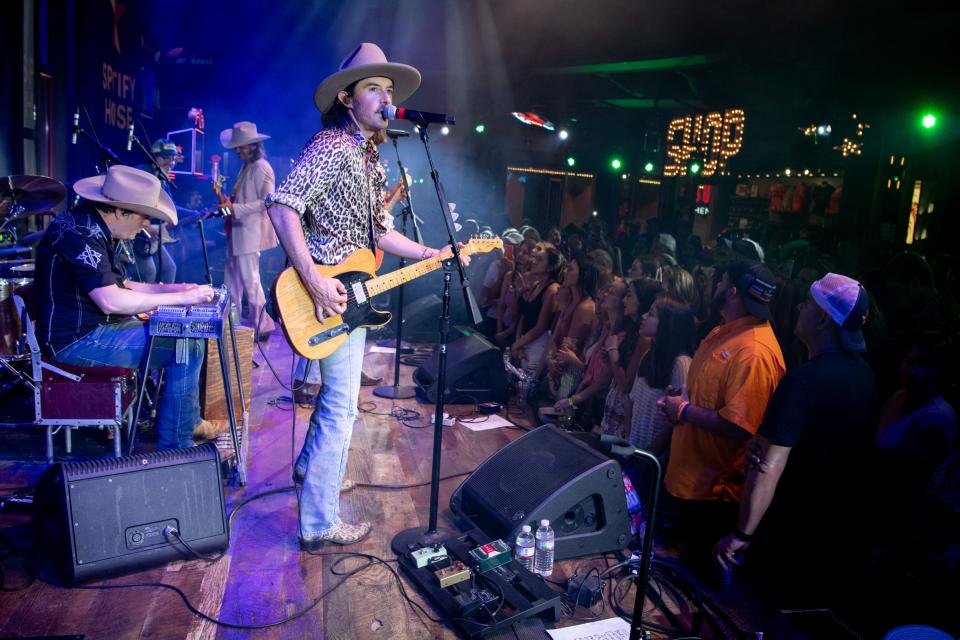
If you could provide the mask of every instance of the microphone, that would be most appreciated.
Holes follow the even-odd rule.
[[[134,131],[134,124],[135,123],[131,122],[128,133],[126,150],[131,152],[132,148],[133,142],[135,136]]]
[[[79,128],[80,108],[78,106],[73,117],[73,120],[71,136],[71,144],[76,146]]]
[[[407,137],[411,134],[407,131],[396,129],[387,129],[386,132],[388,136],[392,139],[396,139],[402,137]]]
[[[426,112],[388,105],[382,111],[383,117],[388,120],[397,119],[401,119],[411,121],[418,125],[425,125],[431,123],[436,123],[455,124],[455,118],[451,115]]]

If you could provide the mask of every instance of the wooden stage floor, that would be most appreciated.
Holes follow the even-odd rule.
[[[315,557],[299,551],[296,534],[296,499],[291,490],[260,499],[244,507],[234,521],[229,552],[217,564],[183,561],[94,584],[110,585],[163,583],[180,587],[193,604],[210,616],[241,625],[265,625],[303,610],[322,596],[322,600],[306,614],[284,625],[260,630],[239,630],[216,626],[192,614],[173,591],[154,587],[102,590],[66,590],[29,577],[7,546],[2,547],[5,587],[20,590],[0,592],[0,638],[57,636],[96,639],[137,638],[310,638],[417,639],[458,637],[450,626],[432,621],[404,602],[393,574],[382,565],[375,565],[346,580],[330,573],[337,556]],[[354,427],[347,476],[361,486],[341,497],[342,515],[349,521],[361,519],[373,522],[373,535],[349,549],[391,559],[390,540],[398,531],[428,524],[429,485],[399,490],[373,489],[363,484],[425,484],[430,477],[433,428],[409,428],[388,414],[394,406],[414,410],[424,417],[415,424],[428,424],[434,407],[412,400],[393,401],[372,396],[371,387],[362,387],[361,406],[372,411],[361,414]],[[296,408],[296,433],[291,433],[292,405],[276,399],[288,394],[273,376],[261,353],[255,350],[250,409],[250,447],[247,487],[226,487],[227,509],[255,494],[291,486],[291,455],[303,440],[309,409]],[[34,485],[45,466],[41,431],[9,429],[0,431],[0,495],[10,493],[10,488]],[[444,430],[441,476],[466,474],[523,431],[508,429],[473,432],[459,425]],[[110,454],[111,448],[98,431],[86,429],[75,435],[73,459]],[[292,356],[279,332],[263,348],[285,384],[289,384]],[[461,525],[449,510],[449,497],[464,475],[441,482],[439,507],[442,526],[457,530]],[[391,354],[368,354],[364,369],[392,383],[393,367]],[[26,527],[3,515],[0,521],[8,538],[22,534]],[[579,560],[558,563],[557,580],[585,562]],[[405,591],[434,617],[438,615],[408,583]],[[413,368],[402,366],[402,382],[408,385]],[[450,410],[456,416],[472,408],[458,404]],[[342,563],[341,569],[360,566],[358,559]],[[511,414],[511,419],[526,425],[525,416]],[[63,438],[56,436],[57,453],[62,454]]]

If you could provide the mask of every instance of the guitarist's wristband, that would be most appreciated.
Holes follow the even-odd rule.
[[[432,250],[428,247],[424,247],[424,249],[421,255],[421,260],[426,259],[431,252]]]

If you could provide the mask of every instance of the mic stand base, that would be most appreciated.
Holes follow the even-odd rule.
[[[392,399],[407,399],[416,397],[416,389],[412,386],[389,385],[376,387],[372,392],[375,396]]]
[[[418,527],[404,530],[396,534],[392,539],[391,544],[391,548],[397,556],[408,556],[410,552],[410,547],[427,546],[431,546],[435,544],[441,544],[454,537],[460,534],[444,529],[439,529],[432,531],[425,527]]]

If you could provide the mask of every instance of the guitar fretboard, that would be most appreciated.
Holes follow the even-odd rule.
[[[381,276],[377,276],[365,282],[367,293],[371,297],[382,293],[441,268],[443,259],[440,255],[432,258],[421,260],[403,268]],[[466,253],[465,247],[461,252]]]

